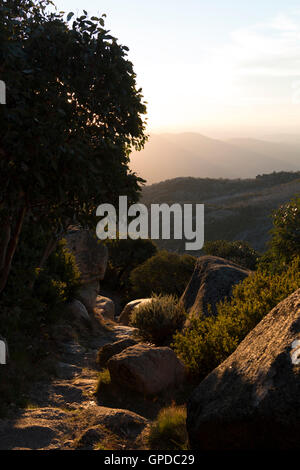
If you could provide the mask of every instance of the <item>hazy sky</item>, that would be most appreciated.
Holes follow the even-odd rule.
[[[213,136],[247,135],[251,136],[272,133],[298,133],[300,126],[300,0],[187,0],[183,1],[171,0],[102,0],[53,0],[60,10],[78,13],[85,9],[91,14],[107,13],[106,26],[119,41],[130,48],[129,58],[133,63],[137,76],[138,86],[142,87],[148,106],[149,131],[197,131]]]

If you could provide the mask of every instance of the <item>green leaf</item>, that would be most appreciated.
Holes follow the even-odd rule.
[[[70,20],[74,15],[73,11],[72,13],[71,11],[67,16],[67,21],[71,21]]]

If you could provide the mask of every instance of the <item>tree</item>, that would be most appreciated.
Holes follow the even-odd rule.
[[[156,245],[149,239],[141,239],[133,240],[129,238],[127,239],[108,239],[104,242],[108,249],[109,257],[106,279],[112,287],[119,289],[129,289],[129,277],[132,270],[154,255],[157,251]]]
[[[128,48],[119,44],[104,28],[104,18],[88,17],[86,13],[75,19],[71,26],[72,12],[64,21],[62,13],[49,11],[51,0],[4,0],[0,7],[0,79],[5,82],[7,91],[7,104],[0,109],[0,218],[2,229],[0,252],[0,292],[5,288],[12,261],[24,223],[39,224],[49,235],[50,248],[51,244],[72,221],[86,226],[94,222],[95,207],[102,202],[116,203],[119,194],[127,195],[130,203],[137,200],[143,180],[130,172],[128,165],[131,148],[141,149],[146,141],[144,115],[146,111],[141,91],[137,89],[132,63],[126,59]],[[49,249],[49,245],[45,250],[45,257]]]

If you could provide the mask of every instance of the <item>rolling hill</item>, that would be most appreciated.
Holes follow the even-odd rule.
[[[166,203],[170,205],[174,203],[186,204],[191,203],[203,203],[205,207],[205,241],[224,239],[225,240],[243,240],[248,242],[257,250],[263,252],[266,248],[266,244],[270,236],[269,232],[272,226],[271,212],[296,195],[300,195],[300,172],[281,172],[257,176],[252,179],[221,179],[184,177],[172,179],[145,187],[142,194],[142,202],[148,206],[153,203]],[[184,240],[161,240],[157,242],[158,246],[172,251],[184,252]],[[194,252],[190,253],[199,256],[201,252]]]

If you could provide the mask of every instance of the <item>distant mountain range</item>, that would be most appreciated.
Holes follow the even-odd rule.
[[[173,178],[190,176],[203,178],[207,177],[214,178],[252,178],[259,174],[268,173],[275,171],[300,171],[300,139],[295,136],[285,136],[271,137],[267,140],[261,140],[246,138],[237,138],[224,141],[207,137],[197,133],[186,132],[184,133],[176,133],[152,134],[144,149],[140,152],[133,152],[130,167],[150,184]]]

